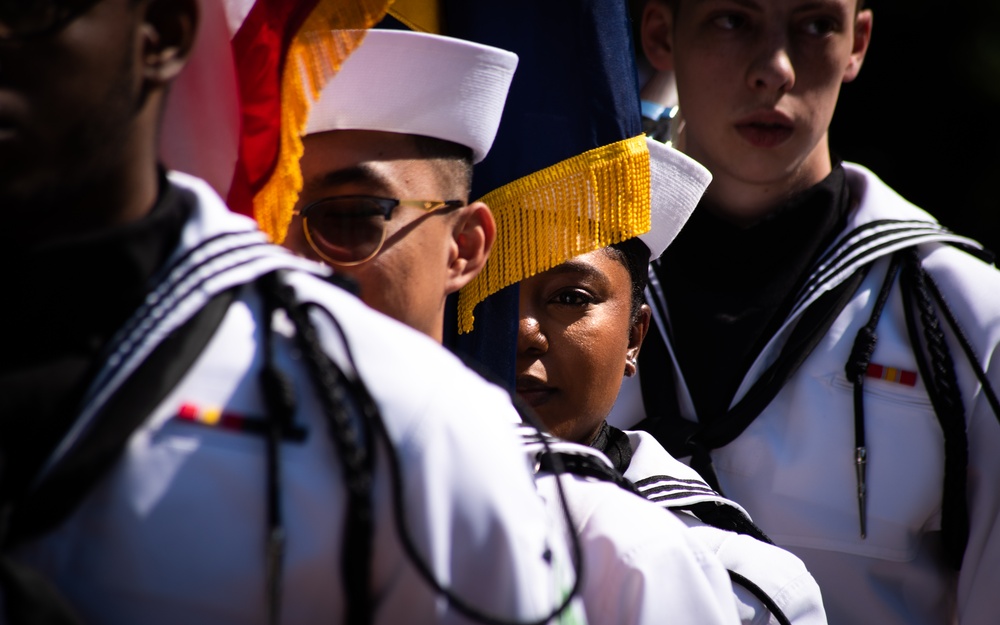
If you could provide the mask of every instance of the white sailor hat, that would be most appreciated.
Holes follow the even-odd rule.
[[[702,165],[681,152],[655,139],[646,138],[650,161],[650,189],[651,195],[650,230],[638,237],[651,251],[650,260],[658,258],[673,240],[691,215],[712,178],[711,173]]]
[[[426,136],[449,141],[471,148],[474,162],[479,162],[486,156],[494,140],[518,57],[513,53],[493,47],[444,36],[409,31],[372,29],[368,31],[360,47],[345,60],[339,72],[324,88],[317,103],[313,105],[305,134],[336,130],[374,130]]]

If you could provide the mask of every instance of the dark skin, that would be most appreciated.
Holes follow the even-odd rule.
[[[602,249],[578,257],[520,282],[520,314],[516,362],[517,392],[536,412],[545,425],[553,434],[570,441],[588,444],[593,440],[616,400],[624,376],[636,374],[635,360],[650,323],[650,308],[644,304],[633,314],[631,277],[623,263],[611,251]]]
[[[0,42],[0,202],[6,223],[0,242],[8,249],[32,245],[135,221],[149,213],[157,198],[157,141],[158,127],[167,87],[183,68],[193,44],[198,20],[197,0],[100,0],[56,33],[31,39]]]

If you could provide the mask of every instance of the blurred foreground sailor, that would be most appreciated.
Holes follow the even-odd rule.
[[[468,203],[471,167],[491,147],[507,88],[494,90],[492,103],[481,102],[484,85],[495,79],[502,61],[514,55],[481,45],[431,34],[374,29],[327,87],[312,111],[302,162],[304,190],[284,244],[312,257],[318,257],[359,281],[362,300],[440,340],[445,298],[474,279],[486,261],[497,231],[487,202]],[[613,481],[573,473],[555,476],[571,456],[613,475],[606,459],[594,450],[549,439],[527,423],[519,431],[532,439],[523,448],[531,465],[545,465],[537,485],[548,501],[554,522],[572,521],[566,532],[577,537],[583,554],[583,603],[589,623],[656,623],[667,617],[680,622],[738,623],[726,572],[711,550],[692,540],[683,522]],[[473,423],[495,398],[485,397],[469,404],[468,420]],[[470,101],[444,107],[437,99],[441,92],[466,94]],[[648,155],[640,144],[634,159],[648,178]],[[441,207],[429,212],[402,202],[414,200]],[[469,132],[487,116],[492,120],[488,132]],[[473,450],[491,447],[491,438],[467,442]],[[474,58],[460,66],[448,57]],[[382,201],[388,214],[375,210]],[[512,397],[501,399],[509,408]]]
[[[168,87],[184,66],[196,36],[200,11],[194,0],[52,0],[0,5],[0,203],[8,220],[0,248],[9,268],[4,286],[24,297],[1,313],[7,332],[0,354],[0,529],[3,623],[450,623],[543,621],[571,599],[567,547],[553,531],[509,423],[517,417],[505,392],[482,381],[436,343],[368,308],[348,292],[328,282],[328,271],[269,243],[251,220],[232,213],[204,181],[157,165],[157,130]],[[260,24],[265,2],[215,22],[228,42],[225,24]],[[221,6],[207,1],[202,8],[217,15]]]

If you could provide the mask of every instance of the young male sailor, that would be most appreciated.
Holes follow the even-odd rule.
[[[800,556],[820,584],[831,623],[994,623],[1000,606],[1000,454],[999,402],[1000,273],[981,257],[979,244],[943,229],[933,217],[904,200],[864,167],[840,161],[831,154],[829,128],[842,84],[857,77],[871,41],[873,15],[860,0],[752,0],[748,2],[650,0],[643,16],[643,49],[658,69],[674,72],[684,121],[683,150],[710,169],[715,177],[689,224],[653,269],[650,293],[655,325],[638,362],[648,418],[640,427],[651,431],[674,456],[688,458],[707,480],[747,509],[770,538]]]
[[[185,65],[199,22],[195,0],[47,0],[0,5],[0,202],[8,223],[2,235],[8,293],[22,294],[17,306],[3,306],[4,345],[0,352],[0,579],[5,623],[92,623],[470,623],[486,614],[506,621],[542,621],[568,600],[567,547],[548,527],[548,517],[508,422],[516,417],[503,391],[485,383],[432,341],[373,312],[345,291],[328,284],[323,269],[270,244],[250,219],[233,214],[202,180],[157,167],[157,131],[168,86]],[[467,406],[482,401],[475,423],[467,418]]]
[[[446,296],[472,280],[483,266],[497,234],[491,211],[483,202],[468,203],[471,165],[487,152],[497,130],[506,90],[485,91],[481,85],[497,82],[499,67],[514,55],[493,48],[433,34],[373,29],[320,97],[311,114],[301,162],[305,185],[284,244],[306,255],[324,260],[358,281],[362,300],[440,340]],[[589,623],[658,623],[668,614],[680,622],[738,623],[727,575],[713,553],[690,540],[684,524],[660,508],[611,482],[573,475],[557,478],[547,471],[537,482],[559,521],[567,504],[583,554],[583,603]],[[538,440],[524,451],[532,462],[547,465],[545,449],[558,445]],[[577,446],[574,455],[611,473],[606,460],[593,450]],[[495,398],[472,402],[469,421],[474,423],[482,404]],[[465,102],[458,98],[440,100],[440,93],[465,94]],[[469,446],[489,446],[486,438]],[[523,426],[537,436],[537,428]]]

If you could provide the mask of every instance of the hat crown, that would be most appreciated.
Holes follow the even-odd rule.
[[[358,49],[345,60],[339,72],[326,86],[311,111],[306,134],[338,130],[372,130],[424,136],[450,141],[471,148],[474,162],[480,162],[487,154],[496,135],[507,94],[519,58],[513,53],[493,47],[444,36],[410,31],[373,29],[368,31]]]

